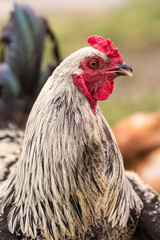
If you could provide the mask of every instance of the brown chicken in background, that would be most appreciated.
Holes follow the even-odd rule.
[[[118,123],[113,127],[113,131],[115,135],[122,154],[123,156],[125,168],[129,170],[134,170],[140,175],[143,180],[153,187],[156,191],[160,192],[160,111],[153,113],[137,113],[124,119]]]

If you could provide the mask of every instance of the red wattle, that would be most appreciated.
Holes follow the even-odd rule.
[[[107,99],[112,92],[113,90],[114,85],[114,81],[112,81],[106,80],[104,84],[97,90],[95,91],[92,97],[96,100],[102,101]]]
[[[88,89],[86,85],[85,80],[83,76],[84,75],[74,75],[73,78],[73,80],[75,84],[86,96],[89,100],[90,105],[93,112],[95,115],[95,112],[97,104],[97,100],[93,98]]]

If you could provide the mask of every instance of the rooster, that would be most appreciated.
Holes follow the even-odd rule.
[[[102,114],[97,104],[98,100],[106,100],[113,91],[114,79],[119,76],[131,76],[132,69],[123,60],[117,49],[115,49],[110,39],[105,39],[99,36],[90,36],[87,41],[91,46],[79,50],[67,57],[55,70],[41,91],[31,111],[26,127],[22,150],[17,167],[10,178],[1,185],[1,196],[0,239],[18,239],[57,240],[62,239],[75,240],[86,239],[90,240],[149,239],[160,240],[160,200],[158,195],[141,181],[134,173],[125,173],[122,157],[111,129]]]
[[[0,40],[0,74],[0,123],[2,127],[8,122],[17,123],[19,127],[24,127],[29,113],[32,106],[40,90],[55,68],[61,61],[59,52],[58,43],[46,20],[42,18],[37,17],[30,7],[23,5],[14,4],[14,10],[11,14],[10,20],[3,29]],[[52,49],[51,54],[55,65],[48,62],[46,68],[42,71],[41,67],[45,48],[45,41],[46,37],[50,37]]]

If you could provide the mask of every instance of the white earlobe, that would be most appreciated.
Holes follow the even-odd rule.
[[[83,72],[82,68],[80,68],[76,69],[73,73],[73,75],[79,75],[83,74]]]

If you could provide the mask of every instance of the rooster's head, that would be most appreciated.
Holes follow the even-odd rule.
[[[89,100],[92,110],[95,114],[96,104],[97,106],[97,100],[106,100],[113,91],[114,82],[113,80],[117,77],[121,75],[128,76],[132,76],[132,68],[123,61],[123,59],[119,53],[117,48],[114,48],[112,41],[109,39],[105,39],[99,36],[92,36],[88,38],[88,42],[92,47],[95,50],[92,55],[88,56],[84,59],[82,61],[80,65],[79,69],[74,72],[73,77],[75,85],[86,95]]]

